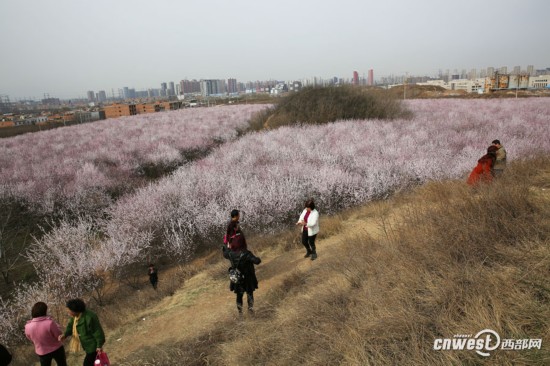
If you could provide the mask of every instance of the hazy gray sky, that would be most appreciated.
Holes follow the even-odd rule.
[[[439,69],[480,69],[489,67],[534,65],[536,69],[550,67],[550,38],[549,33],[550,0],[276,0],[154,0],[0,0],[0,93],[13,99],[27,97],[41,98],[45,93],[62,98],[85,96],[86,90],[116,90],[125,86],[138,90],[160,87],[161,82],[208,78],[222,79],[235,78],[239,81],[277,79],[290,80],[316,76],[326,78],[335,76],[350,78],[355,69],[362,75],[372,68],[376,78],[392,74],[436,75]]]

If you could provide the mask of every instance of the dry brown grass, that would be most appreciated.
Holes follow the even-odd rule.
[[[319,259],[313,262],[304,258],[297,230],[266,237],[248,238],[249,244],[264,262],[256,268],[261,288],[255,293],[257,315],[237,318],[233,294],[227,290],[227,264],[217,251],[204,256],[186,269],[174,270],[173,278],[180,272],[184,283],[169,296],[154,300],[148,290],[121,292],[119,303],[106,306],[101,314],[107,325],[107,348],[114,365],[461,365],[549,365],[550,312],[550,157],[543,158],[511,164],[504,178],[489,186],[473,190],[461,182],[430,183],[411,192],[344,212],[334,217],[323,217],[318,245]],[[485,359],[472,351],[433,351],[435,338],[451,338],[456,334],[474,334],[485,328],[494,329],[505,339],[543,338],[542,350],[495,351]]]
[[[370,236],[357,236],[354,230],[342,230],[337,241],[341,243],[331,251],[320,251],[331,257],[321,265],[302,274],[274,291],[279,301],[268,318],[245,323],[240,328],[240,336],[221,345],[223,352],[214,352],[211,360],[214,364],[233,365],[295,365],[343,364],[356,365],[502,364],[548,364],[550,360],[548,349],[527,351],[496,351],[488,360],[469,351],[433,351],[434,339],[461,333],[474,334],[481,329],[490,328],[507,338],[542,338],[543,342],[549,338],[550,289],[547,284],[550,272],[550,225],[549,194],[543,190],[549,183],[545,178],[550,170],[550,160],[546,158],[531,162],[514,164],[503,179],[490,186],[473,191],[461,182],[433,183],[419,189],[414,193],[398,197],[363,214],[368,217],[377,212],[384,215],[373,215],[380,229]],[[539,168],[532,171],[533,162]]]

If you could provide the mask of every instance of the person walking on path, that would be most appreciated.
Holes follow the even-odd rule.
[[[315,207],[314,199],[310,199],[305,202],[305,207],[301,214],[297,223],[295,224],[302,226],[302,243],[306,249],[306,253],[304,259],[309,257],[314,261],[317,257],[315,242],[316,237],[319,231],[319,214]]]
[[[32,308],[31,313],[32,319],[27,322],[25,326],[25,335],[34,345],[36,354],[39,356],[40,366],[50,366],[53,359],[58,366],[67,366],[65,350],[63,344],[59,339],[62,334],[62,327],[47,314],[48,305],[43,302],[36,302]]]
[[[495,177],[498,178],[502,176],[503,172],[506,167],[506,158],[507,154],[505,148],[501,145],[500,141],[497,139],[492,141],[492,146],[498,147],[497,148],[496,155],[496,159],[494,164],[493,171]]]
[[[247,246],[246,241],[244,234],[241,229],[239,220],[240,218],[240,214],[239,210],[235,209],[230,212],[231,219],[228,224],[225,237],[226,246],[230,249],[236,251],[243,250],[247,250]]]
[[[155,290],[157,290],[158,278],[158,274],[157,270],[153,264],[150,264],[148,270],[149,279],[151,284]]]
[[[254,314],[254,298],[253,294],[256,289],[258,289],[258,281],[255,272],[254,265],[259,265],[262,260],[247,249],[233,248],[229,248],[223,244],[222,248],[224,258],[230,260],[231,264],[231,268],[237,268],[243,277],[237,284],[230,280],[230,291],[233,291],[236,295],[236,302],[239,315],[242,315],[243,307],[243,300],[244,294],[246,291],[248,310],[249,314]]]
[[[105,341],[105,336],[97,315],[93,312],[87,309],[83,300],[79,299],[71,299],[66,303],[68,313],[71,317],[63,335],[60,335],[59,340],[62,341],[67,337],[72,336],[69,347],[70,352],[77,352],[81,350],[85,351],[86,355],[84,359],[83,366],[93,366],[96,358],[97,354],[103,352],[102,348]]]
[[[480,183],[488,183],[492,182],[493,178],[493,167],[496,159],[496,155],[497,147],[492,145],[487,148],[487,153],[478,160],[478,163],[467,178],[467,184],[473,186],[474,186]]]

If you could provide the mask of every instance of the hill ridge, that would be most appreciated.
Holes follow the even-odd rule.
[[[304,250],[295,248],[279,253],[276,249],[264,247],[258,250],[253,247],[258,238],[249,240],[250,249],[262,258],[262,263],[255,268],[259,281],[259,288],[255,293],[256,316],[252,318],[248,313],[239,318],[237,312],[234,293],[230,292],[226,273],[229,262],[221,257],[221,249],[219,253],[220,261],[189,279],[173,296],[165,298],[151,308],[145,309],[132,321],[125,324],[124,331],[116,330],[112,335],[108,335],[107,343],[113,361],[117,362],[126,356],[143,348],[168,342],[176,343],[196,340],[221,324],[229,326],[237,326],[242,321],[261,321],[269,305],[265,301],[268,293],[281,286],[291,277],[306,277],[317,268],[326,265],[330,256],[342,243],[343,238],[336,233],[317,241],[319,257],[314,261],[303,258]],[[353,227],[353,232],[359,234],[367,234],[377,238],[384,233],[377,223],[358,218],[358,213],[352,213],[342,224],[348,228]],[[321,225],[327,219],[322,217]],[[203,319],[199,324],[195,319]],[[296,239],[300,233],[295,231]]]

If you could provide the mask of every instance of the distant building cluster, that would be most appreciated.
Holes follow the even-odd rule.
[[[115,118],[123,116],[130,116],[139,114],[143,114],[152,113],[170,110],[176,110],[182,108],[182,103],[178,101],[165,101],[167,102],[145,103],[140,103],[136,104],[132,103],[115,103],[104,107],[103,110],[105,114],[105,118]]]
[[[550,68],[536,69],[532,64],[523,69],[517,65],[510,70],[506,67],[489,67],[478,72],[476,69],[458,71],[440,70],[437,77],[405,75],[393,75],[382,77],[375,81],[373,69],[368,69],[367,74],[352,71],[350,78],[333,77],[329,78],[312,77],[294,81],[279,81],[275,80],[239,82],[235,78],[219,79],[182,80],[178,83],[170,81],[160,83],[160,88],[151,88],[144,90],[126,87],[115,90],[87,91],[86,98],[66,101],[51,97],[46,93],[41,101],[25,100],[12,103],[7,95],[0,95],[0,127],[31,125],[39,125],[49,123],[88,122],[108,118],[158,112],[200,105],[209,105],[211,99],[223,97],[230,98],[250,94],[265,94],[277,96],[311,86],[354,85],[390,88],[394,86],[411,84],[439,86],[449,90],[458,90],[470,93],[485,93],[498,90],[543,89],[550,89]]]
[[[506,67],[497,68],[491,67],[478,73],[475,69],[468,73],[464,70],[460,74],[456,72],[452,74],[448,73],[444,74],[440,71],[440,79],[427,80],[420,82],[416,82],[417,85],[437,85],[449,90],[461,90],[470,93],[484,93],[501,90],[550,89],[550,68],[535,70],[533,66],[529,65],[526,70],[521,70],[520,66],[515,66],[510,73]]]
[[[91,111],[75,110],[73,111],[61,112],[51,113],[53,112],[44,111],[38,114],[34,113],[5,113],[0,116],[0,128],[7,127],[14,127],[34,125],[41,126],[48,124],[86,123],[105,119],[105,111]]]

